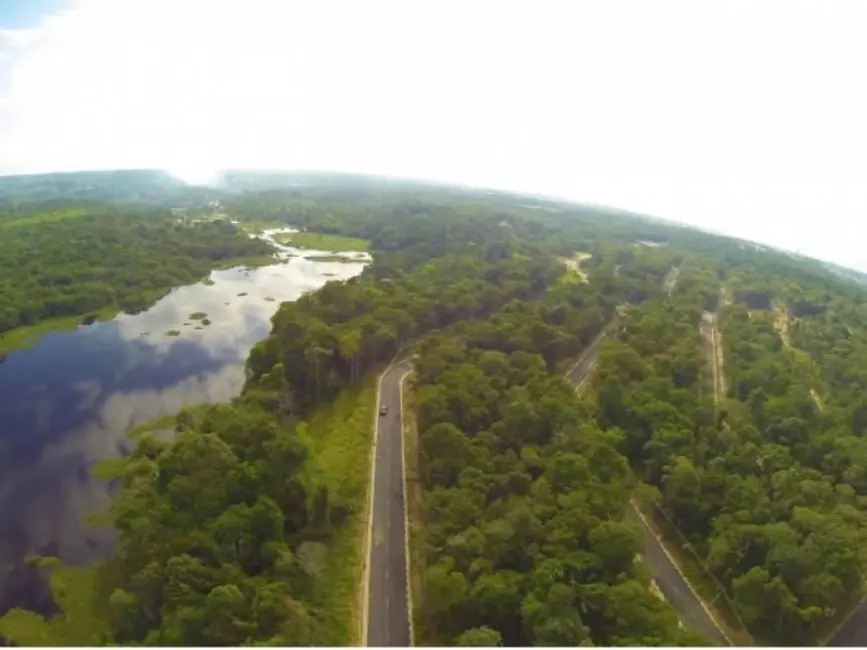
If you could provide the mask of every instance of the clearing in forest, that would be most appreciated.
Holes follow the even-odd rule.
[[[670,297],[675,287],[681,270],[681,266],[673,265],[669,270],[664,279],[663,284],[663,290],[665,290]]]
[[[788,312],[785,307],[775,303],[773,308],[774,314],[774,328],[778,333],[785,347],[790,349],[792,348],[791,341],[789,334],[790,318]]]
[[[824,402],[815,389],[811,388],[810,391],[810,395],[820,412],[824,410]]]
[[[721,336],[716,325],[716,313],[704,311],[702,315],[702,321],[700,325],[701,333],[706,341],[705,350],[712,369],[712,373],[714,397],[715,404],[719,404],[720,398],[726,394],[726,390],[725,379],[723,369],[723,360]]]
[[[581,252],[574,252],[571,258],[560,258],[569,271],[564,279],[576,279],[583,283],[589,283],[589,278],[586,272],[581,268],[581,264],[584,260],[592,257],[592,253]]]
[[[281,243],[299,248],[335,252],[357,252],[369,250],[370,242],[363,239],[338,235],[310,232],[292,232],[275,235],[275,239]]]

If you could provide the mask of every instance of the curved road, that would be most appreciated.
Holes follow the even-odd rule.
[[[364,607],[365,645],[379,647],[406,647],[412,644],[409,619],[404,492],[401,397],[401,380],[412,368],[411,363],[407,360],[388,367],[380,379],[377,401],[377,413],[381,404],[390,408],[387,415],[378,417],[375,434],[372,496],[370,528],[368,532],[367,566]]]
[[[675,565],[672,559],[640,513],[633,506],[635,517],[645,530],[644,541],[644,558],[654,580],[665,598],[677,612],[684,625],[700,633],[710,642],[721,645],[730,645],[725,636],[705,609],[699,598]],[[572,368],[566,374],[566,378],[577,387],[590,373],[594,367],[597,359],[597,347],[617,321],[615,321],[598,335]]]

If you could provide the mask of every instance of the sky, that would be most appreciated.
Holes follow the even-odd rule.
[[[412,177],[542,194],[639,211],[750,239],[867,270],[867,100],[865,81],[867,3],[859,0],[654,0],[364,0],[0,0],[0,174],[86,169],[163,168],[196,182],[223,168],[321,169]]]

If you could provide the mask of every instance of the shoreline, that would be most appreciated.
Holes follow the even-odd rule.
[[[74,331],[80,326],[87,326],[112,320],[121,313],[128,313],[115,303],[79,314],[47,318],[30,325],[23,325],[0,333],[0,363],[5,362],[11,353],[29,349],[36,345],[44,336],[55,332]],[[278,259],[273,255],[247,256],[218,261],[205,275],[195,282],[174,285],[154,291],[148,298],[149,303],[145,310],[150,308],[171,291],[178,288],[206,282],[213,271],[226,270],[242,267],[257,268],[279,263]]]

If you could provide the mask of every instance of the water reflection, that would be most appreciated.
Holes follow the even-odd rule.
[[[212,272],[209,282],[178,288],[141,315],[120,315],[113,321],[47,335],[32,349],[12,353],[0,367],[0,604],[0,614],[14,604],[41,608],[45,601],[20,563],[26,552],[54,552],[68,562],[83,563],[97,559],[110,550],[114,533],[89,527],[82,518],[86,512],[102,509],[108,502],[107,484],[89,479],[88,470],[97,459],[119,455],[129,448],[124,432],[188,405],[226,400],[239,393],[243,380],[243,363],[251,346],[270,331],[270,319],[281,301],[292,300],[332,279],[346,279],[361,272],[367,256],[346,256],[359,261],[350,263],[318,262],[305,258],[316,253],[281,247],[280,259],[273,265],[252,270],[236,269]],[[194,312],[204,312],[212,323],[206,326],[188,317]],[[168,330],[181,330],[178,337],[165,335]]]

